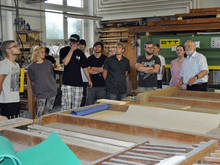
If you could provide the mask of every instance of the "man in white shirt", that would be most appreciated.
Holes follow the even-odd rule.
[[[20,53],[20,48],[15,41],[11,40],[9,40],[3,42],[0,47],[3,56],[3,60],[0,61],[0,103],[1,115],[8,117],[9,119],[18,117],[20,109],[20,105],[19,86],[19,80],[20,68],[18,64],[15,60]]]
[[[158,88],[162,88],[162,80],[165,73],[165,67],[166,63],[165,62],[165,58],[163,56],[159,55],[160,48],[159,44],[154,44],[154,55],[158,57],[159,57],[161,63],[160,70],[157,74],[157,81],[158,85],[157,86]]]
[[[183,85],[181,84],[186,84],[187,86],[187,90],[200,91],[207,91],[208,73],[208,66],[207,61],[205,56],[197,52],[196,51],[196,46],[195,42],[191,40],[187,40],[185,43],[185,49],[187,56],[182,65],[182,68],[180,74],[181,78],[178,85],[180,87]]]
[[[87,95],[88,80],[82,68],[81,67],[81,72],[83,83],[83,96],[82,101],[80,107],[81,105],[81,107],[86,105]],[[80,39],[79,44],[79,49],[81,49],[83,51],[87,58],[89,57],[89,56],[86,51],[86,41],[84,39]]]

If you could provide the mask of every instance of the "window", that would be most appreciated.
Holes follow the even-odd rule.
[[[58,5],[63,5],[63,0],[47,0],[45,3],[57,4]]]
[[[83,6],[83,0],[67,0],[67,6],[77,7],[82,8]]]
[[[51,13],[47,12],[45,13],[46,21],[46,38],[49,39],[64,39],[64,35],[63,22],[63,14]]]
[[[68,37],[72,34],[77,34],[81,37],[83,37],[83,32],[82,34],[83,30],[82,25],[83,25],[83,21],[82,19],[70,18],[69,17],[67,18],[68,30],[67,28],[68,32]]]

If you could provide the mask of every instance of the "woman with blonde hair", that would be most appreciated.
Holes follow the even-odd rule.
[[[53,66],[51,62],[46,60],[45,59],[45,49],[39,46],[34,49],[32,56],[32,63],[28,68],[28,73],[31,83],[32,90],[35,97],[36,97],[37,103],[37,113],[36,118],[38,118],[42,116],[42,115],[52,111],[54,104],[55,98],[57,93],[57,89],[55,80],[53,76]]]

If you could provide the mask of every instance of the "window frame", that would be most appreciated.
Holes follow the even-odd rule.
[[[45,7],[45,11],[48,10],[53,10],[64,13],[63,14],[63,31],[64,39],[48,39],[46,35],[46,13],[45,16],[45,41],[48,43],[55,43],[59,42],[64,44],[67,40],[68,42],[68,27],[67,18],[71,18],[82,19],[82,38],[84,38],[85,34],[85,27],[84,29],[85,24],[85,20],[82,18],[78,17],[74,17],[66,16],[65,13],[71,13],[73,11],[77,14],[83,14],[81,15],[87,14],[88,10],[88,5],[84,5],[89,2],[87,1],[89,0],[82,0],[83,6],[82,8],[76,7],[67,6],[67,0],[63,0],[63,5],[54,4],[50,3],[44,3]]]

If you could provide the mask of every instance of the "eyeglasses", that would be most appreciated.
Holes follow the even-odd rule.
[[[17,48],[20,46],[17,44],[15,45],[14,45],[10,47],[6,48],[8,49]]]

